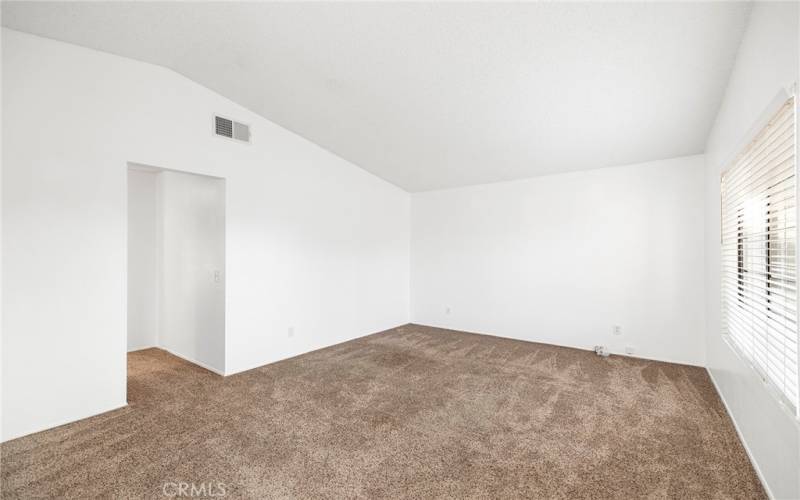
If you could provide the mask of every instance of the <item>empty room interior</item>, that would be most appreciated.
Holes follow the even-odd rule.
[[[2,130],[0,312],[0,498],[266,498],[800,499],[800,393],[797,273],[797,175],[800,62],[800,2],[110,2],[2,1]]]

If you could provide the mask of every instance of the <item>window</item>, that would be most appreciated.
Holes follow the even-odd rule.
[[[795,154],[796,126],[794,97],[783,105],[723,175],[721,192],[722,262],[722,329],[728,341],[754,368],[797,417],[800,406],[799,395],[797,302],[796,259],[796,171]]]

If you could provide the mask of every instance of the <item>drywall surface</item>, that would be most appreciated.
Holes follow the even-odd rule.
[[[703,217],[703,156],[694,156],[630,166],[614,167],[510,182],[414,194],[412,200],[412,322],[587,349],[604,344],[620,354],[629,345],[637,356],[700,365],[704,363],[703,320]],[[621,326],[621,335],[613,334],[613,325]]]
[[[2,390],[3,384],[3,377],[5,370],[2,360],[3,360],[3,328],[4,322],[2,313],[4,302],[2,298],[3,294],[3,276],[2,269],[4,260],[3,255],[3,238],[2,223],[3,219],[2,214],[3,210],[2,183],[3,174],[2,170],[2,161],[5,157],[2,151],[2,141],[3,143],[2,133],[0,133],[0,391]],[[3,403],[2,396],[0,393],[0,442],[2,439]],[[1,56],[0,57],[0,95],[2,95],[2,74],[3,72]],[[0,129],[2,129],[3,106],[2,103],[3,99],[0,99]],[[0,37],[0,55],[2,52],[2,40]]]
[[[622,2],[381,2],[242,2],[33,2],[3,2],[4,22],[11,27],[169,67],[271,118],[413,192],[523,178],[587,168],[620,165],[701,153],[722,96],[747,16],[749,2],[626,1]]]
[[[3,337],[2,438],[6,440],[111,409],[126,404],[126,182],[128,162],[226,178],[226,233],[225,246],[226,328],[225,371],[232,373],[405,323],[409,320],[409,194],[169,70],[96,51],[3,29],[3,120],[15,127],[3,127]],[[214,112],[251,124],[253,142],[248,145],[216,137],[210,132]]]
[[[707,228],[705,245],[706,267],[706,320],[707,366],[751,456],[764,481],[775,498],[800,498],[800,425],[795,418],[782,409],[751,368],[733,352],[721,337],[720,302],[720,174],[737,153],[744,147],[752,128],[764,119],[768,108],[780,91],[798,80],[798,48],[800,44],[798,3],[754,3],[750,18],[721,108],[706,147],[706,180],[705,215]]]
[[[173,353],[222,374],[225,370],[225,181],[211,177],[164,171],[158,175],[160,246],[159,271],[160,281],[159,334],[158,345]]]
[[[158,255],[159,240],[158,235],[157,186],[157,173],[134,170],[129,170],[128,175],[128,228],[127,319],[127,350],[132,351],[156,346],[158,342],[158,304],[159,300]]]

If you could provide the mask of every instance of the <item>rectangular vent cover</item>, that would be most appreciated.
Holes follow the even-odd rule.
[[[237,140],[250,143],[250,131],[248,125],[234,121],[230,119],[219,116],[214,116],[214,130],[216,135]]]

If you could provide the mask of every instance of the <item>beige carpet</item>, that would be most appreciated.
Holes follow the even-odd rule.
[[[536,498],[765,498],[764,494],[723,407],[704,369],[618,357],[602,359],[589,352],[425,327],[409,325],[224,378],[154,349],[129,354],[129,407],[2,444],[2,498],[165,498],[186,483],[184,493],[226,494],[226,498]]]

